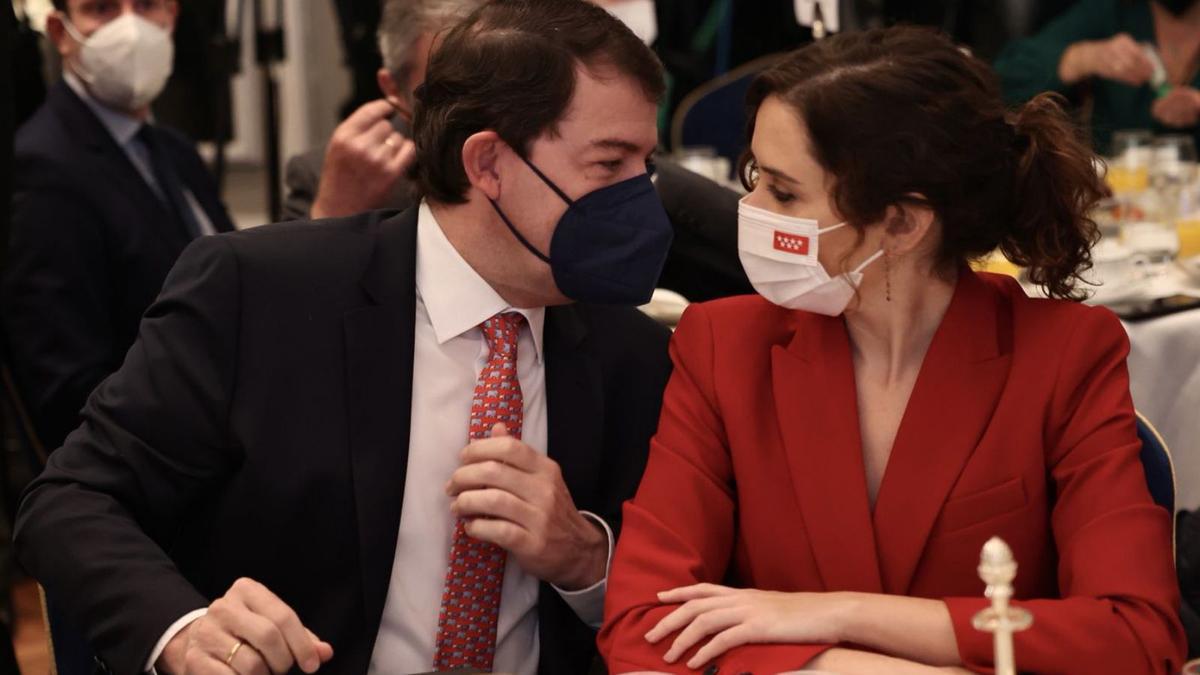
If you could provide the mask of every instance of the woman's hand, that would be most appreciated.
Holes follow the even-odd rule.
[[[699,584],[659,593],[659,600],[665,604],[683,603],[646,634],[647,641],[654,644],[673,632],[682,630],[664,656],[666,662],[673,663],[688,650],[706,638],[713,636],[687,663],[688,668],[698,669],[732,648],[750,643],[835,643],[839,641],[841,621],[849,602],[839,593],[789,593],[748,589],[736,589],[710,584]]]
[[[1175,128],[1185,128],[1195,126],[1200,120],[1200,90],[1190,87],[1174,87],[1168,94],[1156,100],[1152,107],[1152,115],[1159,122],[1165,126]]]

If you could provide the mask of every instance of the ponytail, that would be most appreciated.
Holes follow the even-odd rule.
[[[1008,115],[1007,121],[1013,132],[1013,169],[1010,226],[998,246],[1010,261],[1027,269],[1029,280],[1043,288],[1050,297],[1079,300],[1087,296],[1077,285],[1083,272],[1091,268],[1091,248],[1099,238],[1098,228],[1088,214],[1107,192],[1093,165],[1093,154],[1088,143],[1064,110],[1060,95],[1047,93],[1039,95]]]

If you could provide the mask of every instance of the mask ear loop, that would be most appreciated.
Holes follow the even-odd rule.
[[[547,264],[551,264],[551,259],[536,248],[520,233],[494,200],[489,198],[489,202],[513,235],[528,251]],[[513,149],[516,155],[554,192],[569,206],[573,205],[573,201],[541,171],[521,153]]]
[[[858,265],[852,272],[852,274],[859,274],[869,265],[885,255],[885,251],[881,247],[881,249]]]
[[[528,159],[522,153],[516,152],[519,158],[549,187],[569,206],[573,205],[574,201],[570,198],[552,181]]]
[[[550,264],[551,262],[549,257],[543,254],[528,241],[516,228],[500,208],[497,203],[489,198],[489,202],[516,239],[531,253],[546,264]]]
[[[77,43],[82,44],[86,42],[87,38],[82,35],[74,25],[72,21],[64,15],[60,19],[62,22],[64,27],[68,33]]]
[[[89,40],[81,34],[70,19],[64,14],[61,18],[64,28],[71,38],[77,42],[81,47]],[[79,78],[89,85],[94,82],[94,78],[91,73],[85,72],[83,67],[78,62],[77,58],[71,69]]]

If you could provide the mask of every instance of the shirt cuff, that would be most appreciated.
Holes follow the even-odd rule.
[[[181,631],[197,619],[206,614],[208,608],[200,608],[186,614],[169,626],[155,645],[143,671],[152,675],[157,675],[155,664],[169,642]]]
[[[608,576],[611,565],[614,547],[614,538],[612,530],[602,518],[588,511],[580,511],[581,515],[587,517],[600,525],[607,536],[607,556],[604,577],[590,587],[576,591],[567,591],[551,584],[567,604],[583,622],[593,629],[599,629],[603,622],[604,603]]]

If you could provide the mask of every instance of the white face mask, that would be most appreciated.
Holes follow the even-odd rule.
[[[843,223],[820,229],[817,221],[786,216],[749,205],[744,197],[739,203],[738,214],[739,235],[738,239],[739,257],[751,283],[762,296],[773,303],[787,308],[807,311],[830,316],[838,316],[844,312],[862,279],[862,270],[884,254],[881,249],[850,272],[831,277],[818,259],[819,236],[847,226]]]
[[[608,11],[624,23],[647,45],[651,45],[657,37],[658,30],[655,4],[654,0],[624,0],[604,6]]]
[[[126,13],[101,27],[85,39],[68,19],[62,19],[67,31],[81,46],[74,68],[93,96],[112,108],[128,112],[136,111],[152,102],[162,90],[171,73],[173,64],[173,44],[169,32],[136,14]]]

